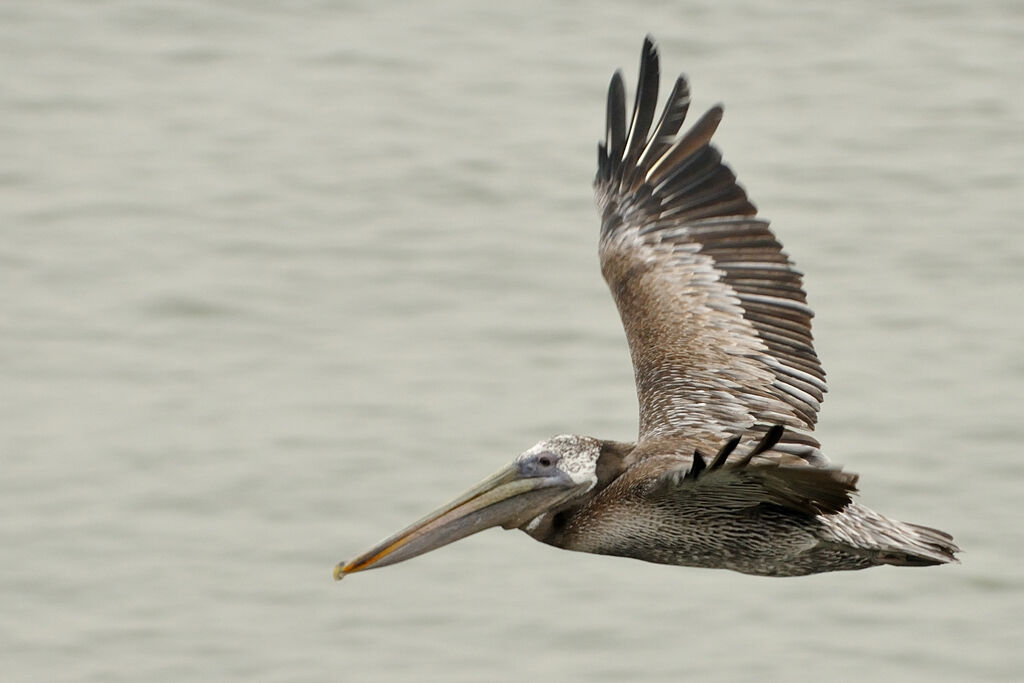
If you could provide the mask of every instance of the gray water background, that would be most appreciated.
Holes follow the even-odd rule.
[[[911,681],[1024,680],[1023,428],[1024,254],[1020,208],[1024,190],[1024,7],[1018,2],[871,2],[854,3],[742,2],[641,3],[113,2],[6,3],[0,10],[0,653],[4,681],[468,681],[491,680]],[[818,432],[829,457],[862,474],[862,501],[889,514],[949,530],[964,547],[963,565],[921,570],[891,568],[779,580],[563,552],[496,529],[405,564],[332,582],[331,567],[453,496],[540,439],[563,431],[632,439],[636,407],[625,340],[596,264],[596,219],[590,190],[608,77],[620,65],[633,85],[641,40],[647,31],[659,38],[665,76],[688,72],[699,111],[720,100],[728,106],[716,140],[804,273],[830,389]]]

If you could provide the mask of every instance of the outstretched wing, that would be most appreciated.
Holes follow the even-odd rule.
[[[601,268],[621,315],[631,351],[640,408],[640,442],[686,432],[717,443],[762,423],[787,425],[787,433],[776,450],[817,448],[817,443],[811,435],[826,387],[822,368],[812,344],[811,316],[800,277],[764,220],[756,217],[756,209],[710,142],[723,113],[720,106],[713,107],[683,135],[678,134],[690,102],[688,83],[682,76],[677,79],[658,123],[653,125],[658,96],[659,67],[656,47],[648,36],[644,46],[632,119],[627,126],[624,81],[619,71],[613,76],[609,90],[606,140],[600,145],[595,194],[602,221],[600,244]]]
[[[741,440],[739,435],[727,441],[713,458],[708,458],[696,450],[690,458],[666,457],[660,465],[654,457],[644,461],[632,477],[646,477],[644,495],[652,500],[671,500],[700,508],[743,509],[766,503],[811,516],[838,512],[851,502],[851,494],[855,492],[858,476],[822,462],[810,463],[805,459],[784,453],[771,452],[785,434],[782,425],[774,425],[744,456],[736,457],[734,453]],[[673,460],[682,462],[673,466]]]

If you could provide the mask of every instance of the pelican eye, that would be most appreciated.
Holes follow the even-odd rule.
[[[534,455],[524,460],[520,466],[523,473],[528,476],[548,476],[557,465],[559,459],[557,455],[548,451],[544,451]]]

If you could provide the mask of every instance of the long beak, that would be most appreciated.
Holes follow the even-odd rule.
[[[522,525],[564,499],[566,493],[574,487],[571,480],[551,477],[524,477],[513,463],[456,499],[381,542],[354,559],[337,565],[334,570],[334,579],[339,580],[347,574],[397,563],[428,552],[488,528],[501,525],[507,528],[514,528]]]

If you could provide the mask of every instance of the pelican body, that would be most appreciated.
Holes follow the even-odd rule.
[[[922,566],[953,562],[958,549],[948,534],[932,528],[893,520],[853,501],[858,477],[830,463],[812,434],[827,385],[811,337],[811,316],[799,274],[711,141],[722,116],[722,106],[711,107],[686,133],[679,133],[691,100],[686,78],[678,77],[655,124],[660,75],[657,49],[649,36],[643,46],[635,104],[627,121],[625,86],[620,71],[610,80],[605,141],[599,145],[595,195],[601,219],[599,250],[601,269],[619,310],[633,361],[640,414],[638,441],[626,443],[575,435],[555,436],[528,449],[509,465],[458,498],[335,569],[335,577],[401,562],[493,526],[522,529],[535,539],[563,549],[627,557],[656,563],[727,569],[755,575],[794,576],[883,565]]]

